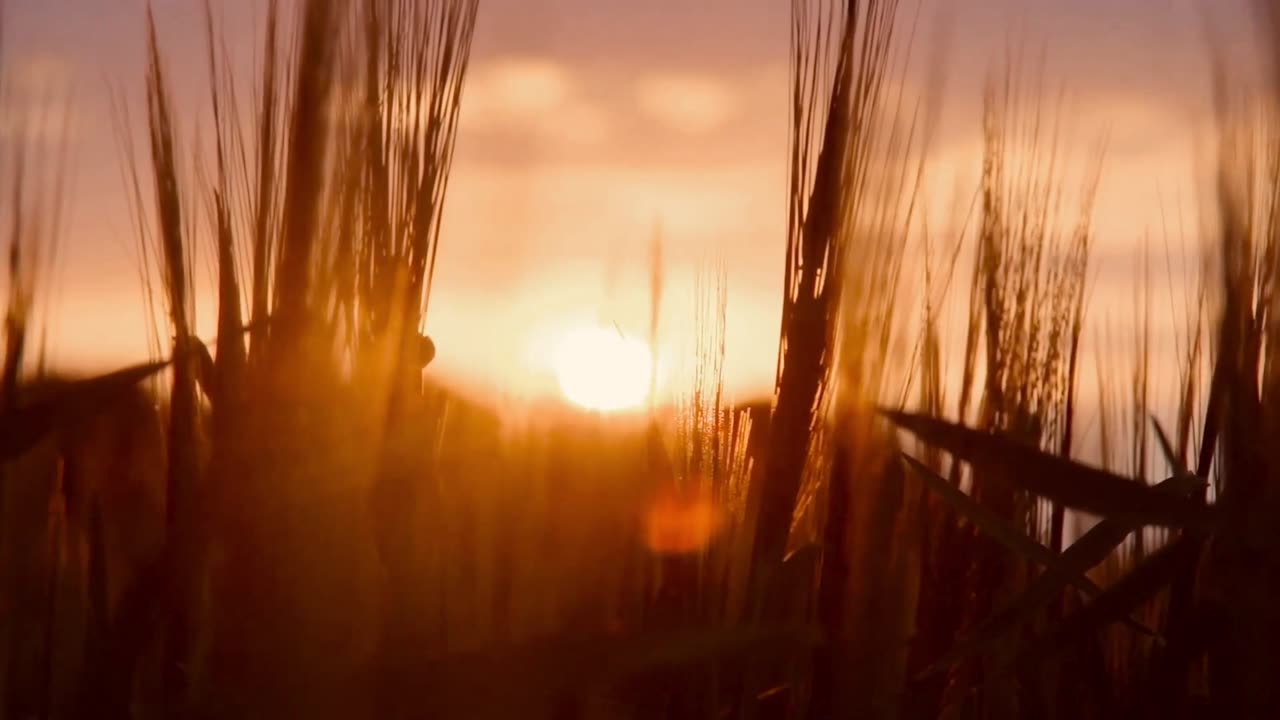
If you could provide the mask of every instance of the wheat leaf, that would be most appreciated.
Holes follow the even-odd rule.
[[[1189,473],[1183,461],[1176,451],[1165,431],[1157,419],[1153,415],[1150,419],[1155,432],[1163,454],[1172,471],[1176,475],[1185,475]]]
[[[945,503],[968,520],[981,531],[1023,558],[1045,566],[1053,566],[1060,558],[1051,550],[1015,528],[1002,517],[982,506],[962,491],[915,459],[904,453],[903,457],[910,469]],[[1079,588],[1095,596],[1102,590],[1085,576],[1081,575],[1071,579]]]
[[[1151,554],[1089,604],[1037,637],[1019,657],[1020,663],[1044,658],[1068,646],[1073,640],[1088,636],[1105,627],[1126,617],[1171,581],[1182,567],[1194,561],[1198,542],[1194,535],[1184,535],[1177,540]]]
[[[29,450],[62,424],[96,412],[126,391],[168,366],[168,360],[134,366],[96,377],[61,384],[34,401],[16,406],[0,414],[0,460],[9,460]]]
[[[1111,473],[1044,452],[1035,447],[998,434],[982,432],[960,425],[922,415],[883,410],[883,414],[898,426],[913,433],[923,441],[948,451],[958,458],[989,472],[992,480],[1004,482],[1070,507],[1106,517],[1124,515],[1141,524],[1202,527],[1207,526],[1211,517],[1211,510],[1175,494],[1160,492]]]

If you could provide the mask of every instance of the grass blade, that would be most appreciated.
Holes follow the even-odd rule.
[[[1100,564],[1138,526],[1123,516],[1100,521],[1050,563],[1046,563],[1046,570],[1034,580],[1026,590],[978,628],[969,639],[961,642],[950,652],[927,668],[921,677],[927,677],[983,652],[1032,620],[1037,612],[1059,596],[1069,583],[1080,588],[1080,580],[1088,570]],[[1155,487],[1160,491],[1187,496],[1204,485],[1194,476],[1183,475],[1167,479]],[[1127,615],[1120,621],[1143,635],[1153,636],[1157,633]],[[1096,585],[1089,583],[1096,591]]]
[[[977,528],[1023,558],[1047,567],[1053,567],[1060,564],[1060,558],[1049,549],[1015,528],[999,515],[983,507],[962,491],[918,461],[904,453],[903,457],[908,465],[927,487],[949,506],[972,523]],[[1081,573],[1070,577],[1070,582],[1092,596],[1102,592],[1098,586]]]
[[[1162,451],[1171,470],[1176,475],[1185,475],[1189,472],[1186,467],[1184,462],[1178,453],[1158,420],[1153,415],[1150,419]]]
[[[925,442],[943,448],[959,459],[993,472],[992,479],[1005,482],[1073,508],[1106,517],[1124,515],[1141,524],[1202,527],[1208,524],[1211,514],[1209,510],[1174,494],[1161,492],[1108,472],[1043,452],[1037,448],[998,434],[986,433],[957,424],[917,414],[884,410],[883,414],[902,429],[908,430]]]
[[[1195,558],[1196,543],[1185,536],[1147,557],[1125,576],[1108,588],[1091,603],[1034,638],[1016,655],[1006,656],[1013,659],[989,668],[988,679],[1004,676],[1020,667],[1049,658],[1067,648],[1078,640],[1088,637],[1110,624],[1127,620],[1133,611],[1171,581],[1180,569]],[[959,660],[977,653],[995,639],[988,633],[965,644],[963,654],[959,648],[917,676],[917,682],[945,669]]]
[[[1180,569],[1193,560],[1199,545],[1194,536],[1185,535],[1149,556],[1092,602],[1034,640],[1018,659],[1023,662],[1045,658],[1066,647],[1076,639],[1088,636],[1115,622],[1127,617],[1162,588],[1171,582]]]
[[[61,384],[47,392],[44,397],[28,403],[20,403],[0,414],[0,460],[9,460],[30,449],[65,422],[99,411],[107,404],[140,382],[156,374],[169,365],[168,360],[134,366],[100,376]]]

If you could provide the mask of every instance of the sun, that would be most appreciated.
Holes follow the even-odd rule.
[[[552,367],[562,393],[570,402],[588,409],[607,412],[631,409],[643,405],[648,398],[654,359],[648,344],[638,339],[626,336],[614,327],[582,327],[569,330],[560,337],[551,357]]]

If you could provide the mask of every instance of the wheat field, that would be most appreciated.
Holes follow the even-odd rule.
[[[1215,181],[1180,323],[1176,356],[1151,350],[1152,280],[1135,277],[1127,364],[1086,362],[1096,235],[1091,220],[1108,154],[1104,142],[1072,173],[1053,129],[1058,112],[1028,60],[1015,54],[989,74],[982,102],[981,179],[967,220],[952,234],[924,228],[921,193],[930,168],[925,119],[897,76],[916,45],[902,0],[791,0],[788,119],[782,307],[773,395],[740,403],[724,392],[726,276],[713,268],[700,279],[688,392],[627,417],[547,406],[523,424],[433,378],[429,313],[440,245],[464,241],[441,231],[473,44],[485,0],[262,0],[252,77],[241,74],[210,0],[190,0],[203,14],[206,112],[196,139],[175,99],[164,34],[148,12],[144,102],[119,101],[113,119],[154,353],[111,373],[74,376],[46,363],[40,294],[58,262],[66,176],[77,158],[5,140],[0,158],[0,232],[7,249],[6,312],[0,397],[0,718],[438,717],[443,718],[1280,718],[1280,460],[1267,438],[1280,431],[1280,351],[1270,352],[1280,273],[1280,86],[1240,87],[1226,68],[1216,75]],[[1280,3],[1253,0],[1264,61],[1280,58]],[[196,325],[196,286],[206,264],[215,280],[216,326]],[[661,243],[655,238],[650,275],[652,337],[665,297]],[[1083,447],[1082,407],[1097,408],[1099,447]],[[1176,377],[1174,405],[1157,404],[1152,377]]]

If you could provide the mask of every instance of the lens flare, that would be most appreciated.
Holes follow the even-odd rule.
[[[672,555],[696,553],[707,547],[720,529],[723,518],[717,505],[708,497],[697,494],[688,497],[669,492],[660,494],[648,508],[644,518],[645,542],[648,549],[655,554]]]

